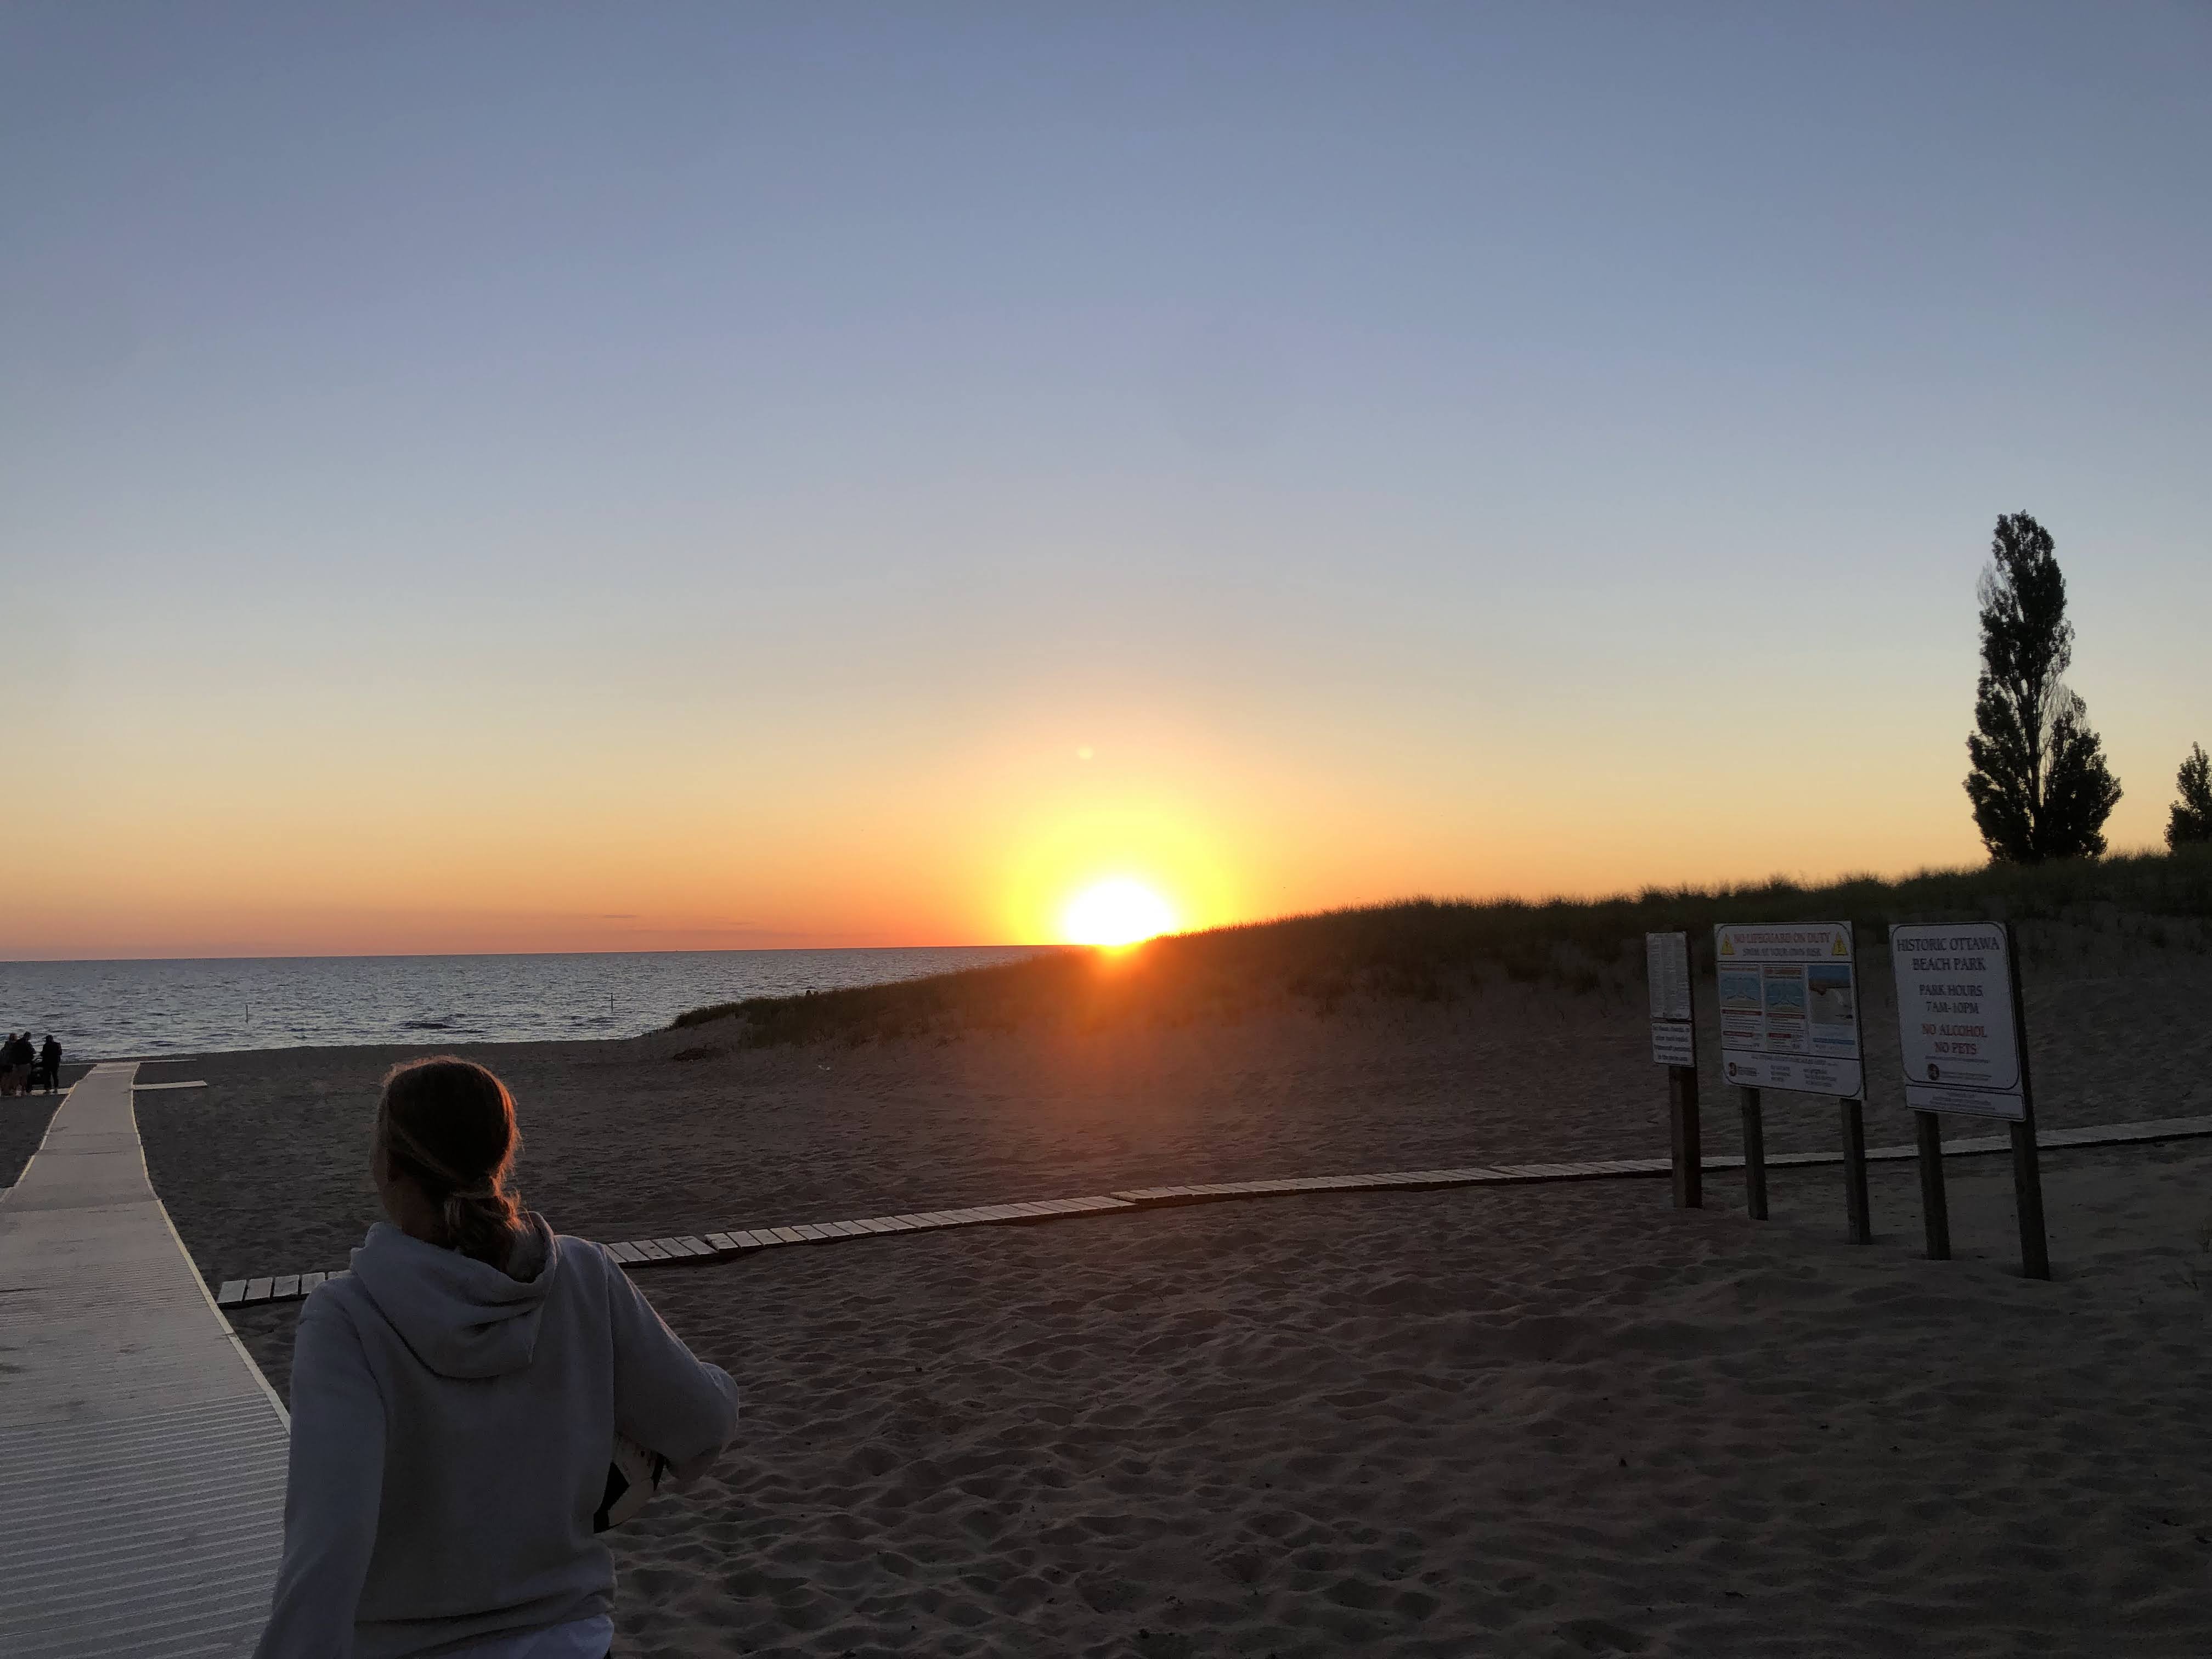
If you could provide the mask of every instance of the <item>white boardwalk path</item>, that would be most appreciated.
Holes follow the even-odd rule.
[[[247,1651],[263,1624],[281,1543],[287,1428],[280,1406],[215,1307],[148,1181],[132,1107],[133,1065],[99,1065],[70,1092],[17,1183],[0,1196],[0,1656],[13,1659],[88,1656],[232,1656]]]

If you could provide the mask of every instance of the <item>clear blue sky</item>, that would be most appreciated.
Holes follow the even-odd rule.
[[[15,630],[7,729],[53,786],[0,827],[10,867],[56,872],[51,898],[0,926],[0,955],[482,941],[677,942],[1006,937],[996,874],[1079,818],[1083,860],[1114,861],[1112,823],[1204,919],[1413,891],[1533,891],[1965,860],[1973,580],[1998,512],[2029,509],[2056,534],[2081,639],[2074,677],[2127,789],[2115,842],[2154,840],[2187,743],[2212,740],[2212,9],[2200,5],[1735,7],[89,6],[16,3],[0,12],[0,544]]]

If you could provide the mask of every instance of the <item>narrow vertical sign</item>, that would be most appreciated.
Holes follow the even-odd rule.
[[[1686,933],[1647,933],[1647,961],[1654,1060],[1668,1067],[1670,1156],[1674,1201],[1677,1209],[1702,1207],[1702,1159],[1692,989]]]
[[[1692,988],[1686,933],[1647,933],[1647,963],[1653,1061],[1672,1066],[1694,1066],[1696,1063]]]
[[[2013,1018],[2013,975],[2007,931],[1996,923],[1895,927],[1892,930],[1902,1062],[1907,1103],[1915,1111],[1963,1114],[2022,1121],[2027,1115],[2018,1035]]]

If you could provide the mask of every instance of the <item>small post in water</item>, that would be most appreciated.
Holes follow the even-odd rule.
[[[1759,1089],[1748,1087],[1740,1090],[1747,1212],[1751,1219],[1765,1220],[1769,1218],[1766,1174],[1763,1135],[1763,1109]]]
[[[1846,1097],[1841,1103],[1848,1220],[1850,1241],[1856,1244],[1871,1243],[1872,1238],[1862,1101]]]
[[[1916,1133],[1928,1260],[1947,1261],[1951,1258],[1947,1192],[1943,1170],[1939,1116],[1933,1112],[1915,1112]]]

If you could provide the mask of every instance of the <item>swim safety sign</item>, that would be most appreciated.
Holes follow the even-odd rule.
[[[2019,1041],[2014,1014],[2014,975],[2008,932],[2001,923],[1893,926],[1891,938],[1897,989],[1902,1066],[1908,1106],[1917,1111],[1954,1113],[2024,1121],[2028,1115]]]
[[[1863,1097],[1863,1065],[1851,925],[1843,922],[1785,926],[1728,924],[1715,927],[1723,1069],[1725,1080],[1738,1086],[1798,1091],[1850,1098]]]

